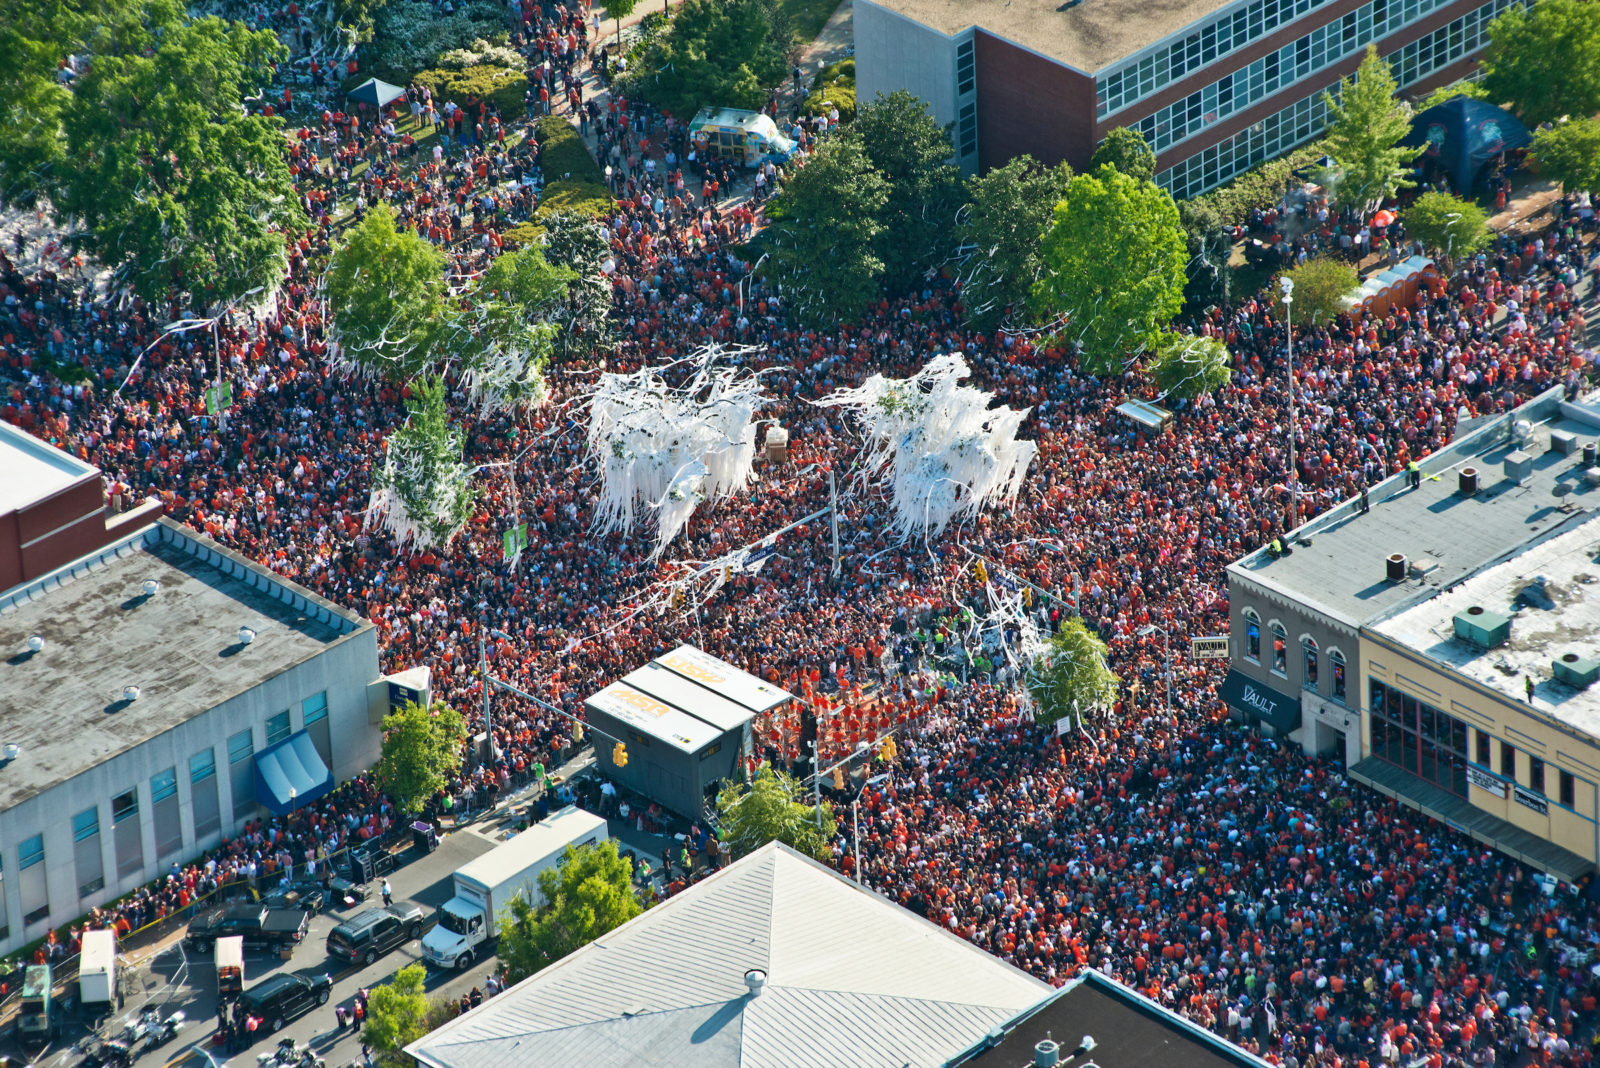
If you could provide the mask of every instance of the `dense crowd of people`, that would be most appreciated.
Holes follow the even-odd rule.
[[[216,337],[238,400],[222,426],[202,404],[213,373],[209,336],[159,331],[183,309],[111,302],[17,237],[0,259],[0,416],[101,467],[114,507],[156,495],[171,515],[376,622],[386,670],[429,664],[437,693],[478,724],[478,633],[486,626],[517,637],[489,643],[493,670],[577,718],[587,695],[684,639],[768,679],[827,696],[823,737],[872,710],[901,736],[890,778],[863,795],[861,868],[869,884],[1033,974],[1061,983],[1083,966],[1101,967],[1186,1015],[1285,1065],[1592,1063],[1600,988],[1589,964],[1600,930],[1595,906],[1563,889],[1547,897],[1521,865],[1347,783],[1338,769],[1227,720],[1207,669],[1179,667],[1166,715],[1160,637],[1139,633],[1148,623],[1195,635],[1226,628],[1223,566],[1283,531],[1288,497],[1283,319],[1264,296],[1196,315],[1186,328],[1224,339],[1236,356],[1233,381],[1153,434],[1114,413],[1131,382],[1078,375],[1061,350],[1025,334],[970,332],[948,283],[878,303],[848,328],[805,330],[736,255],[760,208],[717,204],[734,175],[689,156],[681,125],[581,93],[583,20],[524,3],[521,40],[549,93],[527,108],[572,113],[597,139],[619,199],[601,224],[612,247],[616,349],[601,354],[607,371],[668,362],[711,342],[758,346],[773,418],[790,431],[790,453],[743,496],[695,519],[670,557],[707,560],[795,521],[826,503],[826,472],[847,473],[856,440],[838,413],[806,402],[874,372],[909,376],[936,353],[963,353],[979,385],[1031,414],[1040,454],[1018,501],[932,543],[897,544],[870,494],[848,496],[840,522],[849,582],[832,581],[826,523],[785,534],[760,574],[738,576],[690,616],[632,612],[660,575],[643,540],[590,536],[593,488],[579,469],[582,433],[569,402],[595,365],[563,367],[552,403],[527,414],[468,420],[468,460],[489,468],[476,513],[449,550],[402,555],[363,521],[373,462],[403,415],[401,386],[343,381],[329,370],[313,277],[354,210],[388,200],[405,224],[448,250],[457,275],[479,272],[498,250],[497,234],[533,209],[539,157],[522,116],[469,115],[469,143],[422,150],[424,124],[455,101],[406,100],[398,119],[327,113],[292,131],[288,144],[312,230],[295,244],[289,283],[259,315],[228,318]],[[1500,241],[1409,306],[1296,333],[1301,517],[1317,512],[1449,441],[1457,418],[1501,411],[1554,384],[1577,390],[1591,372],[1578,288],[1593,252],[1593,214],[1569,197],[1544,233]],[[930,674],[963,639],[962,605],[975,595],[967,549],[1066,597],[1109,644],[1115,670],[1139,682],[1102,721],[1053,740],[983,668]],[[283,869],[311,872],[349,842],[384,834],[395,816],[364,777],[288,818],[253,822],[219,851],[96,917],[127,931],[182,907],[217,884]],[[573,721],[497,693],[494,730],[503,766],[465,768],[449,793],[469,806],[570,750]],[[799,723],[763,724],[768,759],[803,760]],[[501,560],[501,532],[526,520],[531,542],[514,571]],[[841,835],[836,863],[851,872],[858,860]],[[1041,627],[1061,609],[1038,602]]]

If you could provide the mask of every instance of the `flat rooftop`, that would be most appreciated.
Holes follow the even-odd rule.
[[[1570,652],[1589,660],[1600,659],[1600,518],[1593,518],[1576,527],[1538,540],[1504,562],[1487,568],[1452,588],[1373,626],[1371,630],[1516,702],[1526,701],[1524,674],[1537,682],[1531,707],[1553,719],[1600,739],[1600,685],[1578,690],[1552,678],[1552,662]],[[1495,649],[1483,650],[1455,636],[1453,618],[1474,605],[1512,617],[1509,641]]]
[[[0,742],[21,745],[20,756],[0,768],[0,810],[17,804],[146,741],[312,657],[340,639],[371,624],[176,523],[162,520],[44,577],[0,594]],[[238,643],[239,627],[248,625],[257,635],[248,646]],[[29,652],[29,637],[45,638],[43,651]],[[137,700],[123,699],[127,684],[140,687]],[[147,579],[160,584],[154,595],[142,591]]]
[[[1062,0],[870,0],[880,6],[950,36],[974,26],[1088,74],[1094,74],[1187,27],[1230,6],[1227,0],[1088,0],[1066,8]]]
[[[1065,1068],[1088,1062],[1106,1068],[1263,1068],[1267,1062],[1171,1012],[1147,998],[1092,969],[1007,1027],[1003,1039],[952,1063],[987,1068],[1018,1068],[1032,1064],[1036,1045],[1047,1038],[1059,1044],[1060,1064]],[[1086,1037],[1093,1040],[1093,1048],[1074,1057]]]
[[[1404,471],[1369,489],[1370,510],[1362,515],[1358,499],[1349,500],[1299,528],[1286,540],[1293,552],[1275,560],[1264,547],[1229,566],[1230,574],[1280,593],[1356,628],[1433,596],[1540,537],[1584,523],[1600,506],[1600,489],[1586,484],[1581,452],[1566,454],[1550,449],[1551,432],[1566,431],[1581,441],[1600,438],[1600,410],[1592,398],[1581,403],[1564,402],[1556,388],[1513,411],[1478,424],[1448,447],[1421,461],[1422,485],[1413,490]],[[1406,555],[1409,564],[1432,569],[1394,584],[1386,578],[1386,558],[1395,553]],[[1519,449],[1531,457],[1529,476],[1519,484],[1506,475],[1505,458]],[[1470,498],[1458,492],[1459,471],[1469,466],[1478,470],[1478,492]],[[1515,422],[1531,425],[1532,440],[1522,445],[1512,437]]]
[[[16,511],[70,487],[88,476],[98,475],[98,469],[8,423],[0,421],[0,473],[0,514]]]

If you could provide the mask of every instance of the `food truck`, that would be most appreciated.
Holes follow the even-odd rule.
[[[710,107],[701,109],[690,124],[690,138],[696,152],[729,159],[746,167],[753,168],[769,160],[781,164],[787,162],[796,150],[793,140],[781,133],[773,119],[762,112]]]

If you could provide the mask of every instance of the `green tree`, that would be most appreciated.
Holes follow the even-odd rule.
[[[633,886],[630,862],[619,854],[616,839],[576,849],[568,845],[559,866],[540,873],[538,880],[542,904],[535,908],[524,894],[511,899],[509,922],[504,924],[497,947],[498,956],[513,984],[588,944],[643,912],[643,907]]]
[[[614,331],[610,316],[613,306],[613,289],[604,267],[610,257],[610,242],[593,218],[573,212],[556,212],[542,218],[544,254],[549,265],[572,272],[565,304],[555,309],[552,317],[561,328],[556,345],[563,356],[584,356],[596,352],[612,339]]]
[[[784,298],[804,323],[815,325],[854,321],[877,295],[884,264],[875,251],[876,240],[885,227],[878,216],[889,196],[889,184],[871,165],[857,139],[838,137],[823,142],[806,162],[787,181],[782,192],[769,203],[767,240],[771,243],[763,277],[781,286]]]
[[[1102,165],[1108,165],[1125,174],[1138,180],[1153,181],[1155,172],[1156,156],[1141,132],[1133,127],[1117,127],[1110,131],[1091,157],[1089,168],[1090,172],[1097,171]]]
[[[744,856],[772,841],[780,841],[802,853],[820,859],[828,854],[836,826],[832,806],[827,802],[821,802],[820,822],[817,806],[807,803],[804,788],[793,776],[764,764],[749,784],[728,782],[721,788],[716,801],[720,824],[719,839],[735,858]]]
[[[1409,235],[1423,242],[1424,246],[1443,256],[1447,264],[1456,257],[1469,256],[1488,244],[1491,236],[1488,226],[1488,212],[1475,202],[1459,198],[1443,192],[1432,191],[1424,194],[1402,212],[1401,218]]]
[[[1294,282],[1291,323],[1298,328],[1317,326],[1331,321],[1347,310],[1343,298],[1354,292],[1360,282],[1357,271],[1351,264],[1329,257],[1319,257],[1287,271],[1286,276]]]
[[[544,375],[560,329],[551,319],[565,307],[569,287],[578,277],[574,270],[549,264],[540,245],[532,245],[498,256],[475,284],[463,309],[449,314],[445,346],[460,362],[460,376],[472,402],[487,412],[532,406],[542,402],[548,394]]]
[[[1436,88],[1424,99],[1415,106],[1418,113],[1448,102],[1459,96],[1464,96],[1470,99],[1487,100],[1487,92],[1479,82],[1471,81],[1461,81],[1449,85]]]
[[[700,108],[706,105],[754,110],[764,106],[769,90],[781,84],[787,73],[786,59],[791,40],[781,38],[763,12],[763,0],[686,0],[675,13],[667,30],[649,44],[636,67],[621,83],[626,94],[654,104],[683,121],[689,121]]]
[[[434,702],[430,709],[410,701],[383,718],[381,756],[375,770],[376,779],[401,812],[409,815],[420,811],[428,800],[445,788],[448,778],[461,766],[467,731],[465,722],[459,713],[442,702]]]
[[[1171,396],[1183,399],[1191,399],[1218,390],[1231,379],[1231,357],[1224,343],[1212,337],[1182,333],[1165,333],[1160,337],[1146,366],[1146,373],[1156,387]]]
[[[617,44],[620,50],[621,44],[620,31],[621,21],[632,14],[636,6],[636,0],[605,0],[607,15],[616,21]]]
[[[1104,166],[1097,173],[1073,177],[1043,237],[1040,256],[1044,272],[1032,290],[1034,311],[1056,322],[1056,336],[1083,344],[1083,369],[1095,374],[1121,373],[1127,353],[1135,352],[1155,341],[1160,330],[1182,307],[1187,246],[1176,207],[1167,191]]]
[[[1513,6],[1500,15],[1488,26],[1489,43],[1479,63],[1484,74],[1482,83],[1489,100],[1508,105],[1530,127],[1566,116],[1585,119],[1600,111],[1600,21],[1594,0],[1543,0],[1529,7]]]
[[[1021,312],[1042,268],[1039,253],[1043,234],[1073,175],[1067,163],[1047,168],[1026,154],[967,181],[968,204],[958,218],[957,239],[967,251],[958,273],[963,311],[969,324],[984,332],[1005,321],[1009,314]]]
[[[476,508],[478,492],[471,481],[474,470],[464,463],[464,434],[450,419],[445,400],[445,388],[442,378],[423,375],[409,384],[406,423],[387,438],[383,464],[374,470],[366,520],[369,526],[381,526],[391,534],[398,549],[411,544],[416,551],[445,548],[465,526]],[[509,392],[523,388],[522,383],[514,383]],[[488,399],[480,389],[479,403]],[[537,366],[532,369],[534,376],[541,373]]]
[[[1406,178],[1418,151],[1395,145],[1410,132],[1410,108],[1396,97],[1397,85],[1388,64],[1379,55],[1375,45],[1369,45],[1354,79],[1342,79],[1336,92],[1325,93],[1329,117],[1324,146],[1336,163],[1329,176],[1337,199],[1366,213],[1411,184]]]
[[[1569,121],[1534,133],[1531,152],[1541,175],[1559,183],[1566,193],[1600,192],[1600,121],[1587,117]]]
[[[158,301],[185,294],[213,308],[255,289],[273,292],[288,274],[286,233],[307,227],[283,152],[281,119],[243,115],[242,98],[269,78],[271,65],[288,54],[271,31],[249,32],[240,24],[208,18],[165,26],[155,53],[96,56],[61,114],[65,156],[54,170],[51,193],[59,213],[79,224],[74,240],[121,274],[147,300]]]
[[[858,107],[856,118],[848,136],[858,138],[872,167],[888,182],[888,197],[878,216],[883,227],[875,243],[875,254],[884,263],[884,281],[893,294],[917,287],[923,272],[939,263],[950,250],[957,209],[960,205],[959,169],[949,161],[955,153],[948,134],[934,120],[923,100],[904,90],[897,90]]]
[[[404,1068],[412,1063],[410,1057],[404,1054],[404,1047],[428,1033],[429,1015],[433,1005],[425,989],[427,970],[423,964],[413,963],[400,969],[390,981],[373,987],[367,1003],[363,1040],[373,1051],[382,1068]]]
[[[1108,709],[1114,706],[1119,679],[1106,665],[1107,648],[1104,642],[1086,626],[1080,617],[1073,616],[1063,621],[1059,631],[1051,638],[1046,652],[1032,668],[1027,681],[1027,688],[1035,704],[1035,722],[1047,726],[1068,716],[1074,726],[1081,728],[1093,712]]]
[[[411,230],[397,229],[395,217],[382,203],[346,232],[345,240],[332,252],[323,285],[330,318],[330,338],[337,346],[336,365],[356,375],[383,377],[400,383],[412,379],[434,363],[445,296],[446,257],[438,249]]]

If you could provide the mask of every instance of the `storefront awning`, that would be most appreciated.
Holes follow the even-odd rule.
[[[1253,718],[1266,722],[1283,734],[1301,727],[1301,705],[1300,701],[1263,684],[1235,669],[1230,671],[1222,686],[1221,695],[1226,703]]]
[[[332,774],[323,762],[307,732],[302,730],[256,754],[255,762],[256,795],[259,802],[276,814],[283,815],[295,808],[330,792],[334,784]]]

